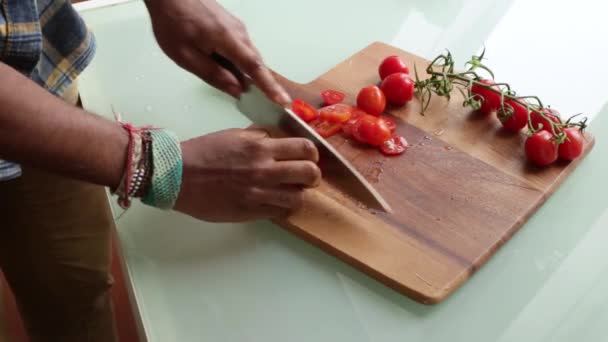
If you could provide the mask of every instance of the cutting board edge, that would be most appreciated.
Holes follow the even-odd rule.
[[[338,259],[353,267],[364,275],[368,276],[377,281],[387,286],[393,290],[421,304],[428,305],[438,304],[448,297],[458,287],[468,279],[467,275],[456,277],[455,281],[440,290],[435,291],[431,293],[418,291],[398,281],[352,256],[344,252],[330,244],[302,229],[285,221],[279,220],[274,221],[274,223],[293,234],[319,248],[321,251],[332,255]]]

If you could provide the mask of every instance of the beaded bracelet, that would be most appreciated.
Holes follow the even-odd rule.
[[[120,184],[114,193],[118,196],[118,203],[122,209],[130,208],[132,198],[141,198],[143,203],[161,209],[172,209],[181,189],[181,181],[183,165],[179,141],[173,133],[165,130],[146,127],[138,128],[123,122],[122,126],[129,134],[129,141],[127,153],[127,160],[124,174]]]

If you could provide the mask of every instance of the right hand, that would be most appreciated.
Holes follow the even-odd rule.
[[[303,138],[270,138],[265,131],[254,129],[230,129],[191,139],[182,143],[184,168],[181,191],[174,209],[199,219],[212,222],[238,222],[256,219],[277,218],[288,214],[302,205],[303,188],[316,187],[320,182],[321,172],[316,164],[319,158],[317,149],[311,141]]]

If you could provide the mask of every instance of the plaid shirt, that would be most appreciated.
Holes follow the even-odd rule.
[[[93,57],[95,49],[95,42],[93,36],[71,4],[69,0],[0,0],[0,61],[12,67],[28,77],[38,84],[57,96],[61,96],[64,91],[79,74],[89,63]],[[17,177],[21,174],[18,165],[0,160],[0,181]]]

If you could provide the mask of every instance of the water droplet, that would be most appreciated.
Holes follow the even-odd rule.
[[[443,134],[445,130],[443,129],[438,129],[432,133],[434,134],[432,135],[439,136],[443,135]]]
[[[140,81],[141,77],[140,79],[140,76],[136,76],[135,79],[135,81]]]
[[[453,147],[448,145],[447,144],[444,148],[444,149],[449,151],[454,149],[453,148]]]
[[[146,104],[145,109],[147,112],[151,112],[153,108],[152,107],[151,105],[147,105]]]
[[[424,137],[425,140],[429,140],[432,138],[430,136],[426,135]]]

